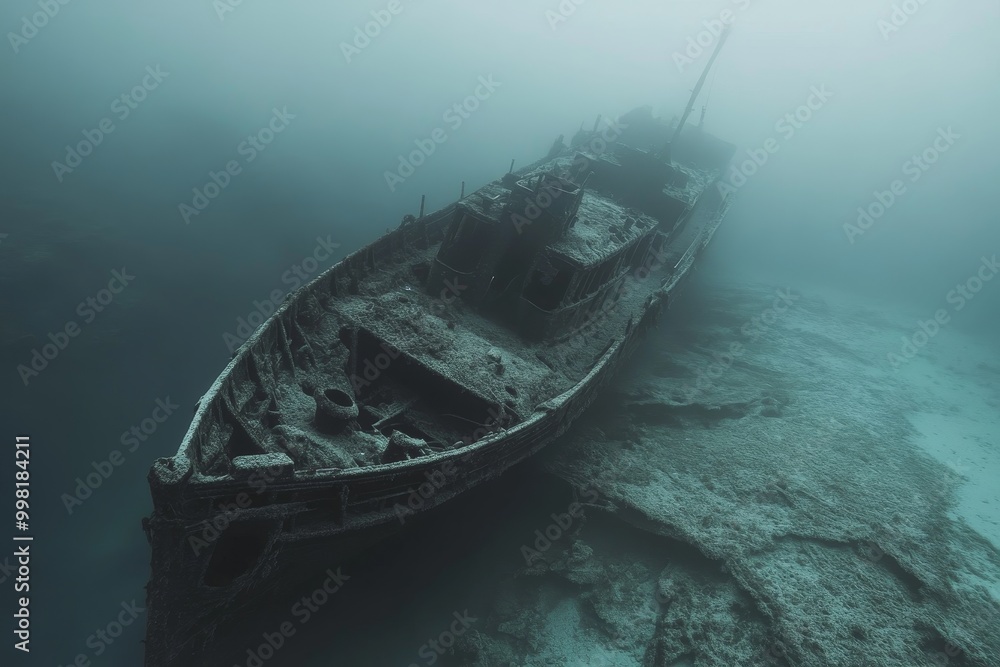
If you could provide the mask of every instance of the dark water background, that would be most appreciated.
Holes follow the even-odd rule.
[[[876,23],[892,11],[890,3],[848,2],[820,9],[793,3],[584,3],[553,31],[545,11],[560,11],[554,3],[409,3],[360,55],[348,64],[339,46],[386,4],[258,3],[247,0],[221,20],[208,0],[177,3],[70,2],[15,53],[7,37],[0,108],[4,138],[0,172],[0,275],[0,437],[5,442],[2,473],[9,480],[13,435],[26,432],[32,439],[32,649],[29,661],[3,646],[4,664],[67,664],[80,652],[93,657],[87,636],[113,619],[123,601],[143,600],[149,553],[139,521],[151,509],[144,476],[154,458],[173,454],[189,423],[192,407],[230,357],[222,336],[274,289],[288,289],[281,276],[329,235],[346,255],[416,210],[422,193],[430,211],[455,199],[463,179],[469,191],[503,173],[513,157],[521,165],[545,154],[555,136],[645,103],[668,115],[679,113],[705,59],[680,72],[671,58],[725,8],[737,13],[737,27],[712,84],[707,130],[749,149],[775,135],[774,121],[803,103],[812,86],[829,85],[836,95],[745,187],[702,270],[737,281],[753,276],[830,286],[893,299],[930,316],[955,284],[974,274],[982,255],[1000,251],[995,200],[999,52],[991,39],[1000,24],[995,2],[928,3],[886,41]],[[382,551],[373,562],[420,572],[379,585],[361,572],[344,595],[364,612],[338,612],[351,633],[332,641],[343,664],[408,664],[428,635],[443,627],[464,590],[471,608],[495,573],[520,563],[517,551],[503,551],[505,518],[539,511],[564,491],[541,488],[531,463],[397,547],[404,555]],[[939,127],[953,126],[963,137],[858,244],[848,244],[841,226],[896,177],[908,156],[929,146]],[[404,185],[390,192],[383,174],[442,122],[442,113],[492,73],[502,85]],[[239,143],[285,106],[296,118],[191,224],[184,224],[177,207],[237,154]],[[169,397],[181,407],[70,515],[61,497],[115,448],[122,433],[151,415],[157,400]],[[26,386],[16,369],[77,314],[77,303],[99,292],[122,266],[136,279]],[[112,112],[112,99],[136,86],[157,63],[170,75],[61,183],[50,164]],[[1000,284],[994,284],[953,325],[987,331],[997,325]],[[143,630],[140,620],[92,664],[138,665]],[[288,664],[329,664],[311,653],[331,627],[317,623],[287,648]],[[0,27],[15,32],[38,10],[37,3],[17,0],[0,8]],[[9,579],[2,586],[3,609],[10,606]]]

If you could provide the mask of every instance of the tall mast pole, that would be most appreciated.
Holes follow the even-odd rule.
[[[662,152],[666,157],[668,162],[672,161],[671,152],[671,148],[678,138],[688,119],[695,105],[696,100],[707,79],[709,73],[714,63],[726,41],[730,33],[731,26],[727,25],[722,32],[718,43],[692,93],[684,113],[677,126],[669,143],[664,146]]]

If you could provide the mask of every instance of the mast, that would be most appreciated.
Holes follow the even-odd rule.
[[[678,138],[690,115],[693,110],[696,100],[701,90],[714,63],[726,41],[730,33],[731,25],[727,25],[721,34],[719,41],[701,76],[693,90],[687,106],[683,115],[676,127],[671,140],[663,147],[662,152],[668,162],[672,162],[671,152],[671,148]]]

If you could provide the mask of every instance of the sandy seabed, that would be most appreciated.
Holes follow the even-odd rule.
[[[566,502],[524,547],[525,566],[501,584],[488,616],[455,647],[454,664],[490,666],[732,667],[738,665],[817,666],[999,666],[1000,656],[1000,350],[953,325],[937,334],[917,355],[896,369],[886,360],[914,330],[914,317],[893,308],[814,290],[780,301],[781,286],[699,286],[697,296],[684,294],[614,388],[545,457],[546,468],[567,486]]]

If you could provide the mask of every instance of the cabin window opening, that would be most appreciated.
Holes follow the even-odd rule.
[[[558,308],[566,296],[573,273],[570,267],[564,263],[553,258],[543,255],[532,271],[523,293],[523,297],[542,310],[550,311]]]

